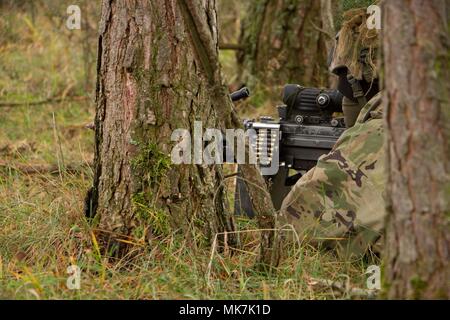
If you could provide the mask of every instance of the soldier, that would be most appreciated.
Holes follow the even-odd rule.
[[[330,153],[321,157],[316,166],[304,175],[296,184],[284,200],[277,221],[277,228],[294,228],[300,239],[307,239],[310,243],[335,248],[346,256],[354,254],[358,255],[366,253],[370,250],[378,252],[386,213],[383,195],[385,184],[385,174],[384,143],[381,96],[379,89],[375,60],[378,42],[377,30],[368,30],[366,23],[366,9],[355,9],[344,14],[343,26],[336,39],[336,44],[329,61],[330,71],[339,76],[338,90],[344,95],[343,106],[344,116],[348,128],[342,135]],[[281,240],[290,232],[280,232]]]

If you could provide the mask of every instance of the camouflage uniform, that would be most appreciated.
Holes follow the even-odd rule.
[[[277,218],[277,227],[282,228],[289,224],[293,227],[301,239],[306,239],[311,243],[334,247],[346,254],[362,254],[370,247],[378,252],[379,248],[374,244],[380,244],[382,230],[386,213],[383,195],[385,187],[385,161],[381,93],[377,93],[362,109],[354,126],[346,130],[329,154],[322,156],[315,167],[305,174],[297,183],[284,200],[279,214]],[[340,64],[349,66],[351,60],[341,52],[335,53],[331,64],[332,68]],[[363,78],[364,68],[355,68],[355,64],[351,64],[350,72],[354,73],[355,78]],[[352,50],[345,51],[353,54]]]

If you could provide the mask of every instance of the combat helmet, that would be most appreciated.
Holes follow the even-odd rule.
[[[344,13],[342,27],[336,36],[335,43],[328,60],[329,70],[339,77],[338,90],[344,95],[343,106],[344,114],[348,128],[353,125],[362,107],[379,91],[379,75],[377,69],[377,59],[379,48],[379,31],[375,28],[369,28],[367,21],[368,17],[366,8],[360,8],[347,11]]]

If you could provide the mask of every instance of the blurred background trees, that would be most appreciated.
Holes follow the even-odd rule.
[[[372,0],[349,0],[337,1],[323,0],[319,1],[305,0],[254,0],[236,1],[219,0],[220,41],[223,49],[221,53],[226,79],[233,90],[245,85],[251,89],[253,96],[250,100],[250,104],[254,106],[272,106],[279,102],[282,85],[289,83],[297,83],[306,86],[331,87],[335,86],[335,77],[328,72],[327,57],[333,46],[335,36],[341,25],[342,13],[347,10],[372,4]],[[266,114],[273,111],[265,107]]]
[[[250,3],[246,11],[246,16],[242,24],[239,42],[243,48],[238,54],[238,66],[240,74],[240,82],[253,87],[260,83],[268,87],[279,86],[288,83],[296,83],[314,86],[325,86],[327,77],[326,59],[327,55],[325,41],[325,37],[332,38],[334,33],[327,34],[322,30],[321,11],[321,2],[310,0],[257,0]]]

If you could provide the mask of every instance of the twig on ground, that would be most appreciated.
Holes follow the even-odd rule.
[[[62,149],[61,141],[58,133],[56,121],[55,114],[56,113],[52,112],[53,128],[54,137],[56,142],[58,146],[57,158],[58,164],[58,170],[60,177],[62,183],[63,177],[62,179],[62,174],[64,171],[65,165],[64,161],[64,157]]]
[[[14,102],[0,102],[0,107],[5,107],[24,106],[33,106],[42,105],[50,103],[66,101],[82,101],[87,100],[90,98],[87,96],[67,96],[65,97],[53,97],[46,99],[34,101]]]
[[[85,125],[84,124],[84,128],[95,131],[95,123],[91,122],[93,123],[89,123]]]
[[[0,161],[0,169],[6,169],[15,170],[25,174],[60,174],[60,167],[56,164],[19,164],[9,163],[5,161]],[[84,169],[84,168],[88,168],[92,166],[92,163],[87,163],[85,164],[69,164],[64,167],[64,171],[72,173],[78,173]]]
[[[245,46],[238,44],[220,43],[219,45],[219,49],[222,50],[234,50],[238,51],[246,49],[245,48]]]

